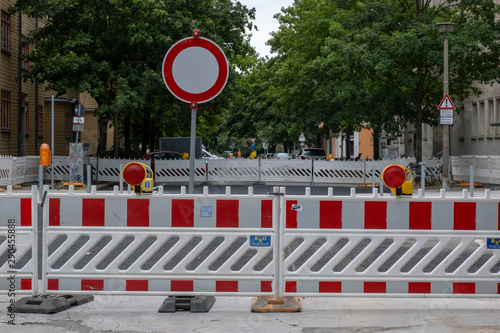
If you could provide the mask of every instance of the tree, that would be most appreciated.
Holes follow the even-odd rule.
[[[164,134],[176,134],[189,132],[185,119],[189,119],[189,112],[179,112],[186,104],[177,101],[169,94],[163,83],[161,73],[161,63],[166,52],[174,42],[191,35],[193,29],[200,29],[203,36],[211,39],[222,47],[231,63],[231,75],[228,88],[217,100],[207,104],[206,111],[200,113],[198,131],[212,136],[221,116],[227,111],[227,100],[231,95],[231,86],[237,75],[236,69],[245,57],[254,53],[245,30],[254,28],[251,22],[255,12],[238,2],[233,4],[230,0],[173,0],[167,1],[145,0],[79,0],[71,1],[49,0],[19,0],[14,9],[32,15],[39,15],[45,18],[45,25],[29,35],[29,42],[38,41],[39,48],[30,54],[29,58],[35,64],[30,73],[31,77],[48,83],[48,87],[61,94],[71,87],[75,87],[81,92],[88,92],[99,104],[98,112],[102,119],[101,136],[98,153],[104,155],[105,131],[108,120],[113,118],[116,131],[125,116],[123,131],[128,143],[132,141],[144,150],[149,146],[154,149],[157,136]],[[115,140],[115,152],[118,146]]]
[[[375,0],[353,1],[331,0],[296,0],[293,5],[275,16],[280,21],[280,27],[269,42],[276,56],[268,60],[273,74],[263,92],[270,102],[263,114],[269,115],[281,113],[301,125],[309,134],[324,135],[330,131],[334,134],[354,130],[363,126],[374,128],[375,136],[383,132],[397,136],[408,123],[416,127],[417,159],[422,160],[422,124],[436,125],[439,114],[437,107],[442,96],[443,48],[443,36],[438,33],[436,23],[450,21],[457,23],[454,33],[448,35],[450,42],[450,92],[461,99],[481,92],[475,84],[499,82],[500,70],[498,63],[500,56],[500,27],[494,16],[500,13],[499,8],[492,0],[472,0],[450,1],[434,6],[431,0]],[[269,122],[268,129],[280,128],[274,123]],[[318,128],[319,123],[324,123],[323,129]]]

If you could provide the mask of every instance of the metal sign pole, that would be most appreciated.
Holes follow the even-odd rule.
[[[52,163],[51,168],[51,189],[54,189],[54,154],[55,150],[54,141],[54,103],[55,103],[54,99],[54,95],[52,95],[51,98],[51,145],[52,149],[51,154],[51,159]]]
[[[190,147],[190,153],[189,160],[190,158],[189,185],[189,194],[194,194],[194,186],[195,152],[195,148],[196,130],[197,102],[191,102],[191,124]]]

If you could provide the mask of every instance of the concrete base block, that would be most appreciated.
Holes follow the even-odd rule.
[[[15,309],[17,313],[33,313],[48,314],[57,313],[68,309],[72,306],[75,306],[87,303],[94,300],[93,295],[49,295],[45,296],[39,296],[25,297],[19,300],[15,304]]]
[[[211,296],[169,296],[162,304],[158,312],[162,313],[169,312],[175,312],[179,310],[183,310],[193,312],[209,312],[209,311],[215,302],[215,297]]]
[[[301,308],[300,299],[297,297],[285,297],[282,299],[278,299],[262,296],[260,297],[253,297],[252,301],[251,312],[258,312],[262,313],[267,312],[301,312]]]

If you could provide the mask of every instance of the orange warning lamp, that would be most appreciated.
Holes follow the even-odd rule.
[[[142,163],[134,162],[126,164],[122,171],[122,176],[125,182],[131,186],[136,193],[149,192],[153,192],[153,184],[152,171],[150,167]]]
[[[412,175],[409,169],[399,165],[390,165],[385,168],[382,173],[382,179],[385,185],[390,188],[394,196],[407,195],[412,195],[412,190],[413,186],[412,179]]]
[[[51,153],[49,145],[45,143],[43,143],[40,147],[40,165],[43,166],[50,166],[51,164]]]

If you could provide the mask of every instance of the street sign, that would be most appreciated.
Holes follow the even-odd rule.
[[[299,142],[305,142],[305,136],[303,132],[302,132],[299,137]]]
[[[176,43],[169,49],[164,58],[162,68],[162,73],[164,81],[169,91],[176,97],[182,101],[190,103],[193,102],[201,103],[209,101],[217,96],[224,88],[228,80],[229,68],[227,59],[221,48],[211,40],[199,37],[199,30],[198,34],[194,34],[195,37],[189,37],[181,40]]]
[[[440,125],[453,125],[453,116],[454,110],[449,110],[443,109],[445,110],[440,110]]]
[[[256,140],[256,138],[250,138],[251,144],[255,144]]]
[[[82,124],[73,124],[72,127],[72,131],[81,132],[84,130],[84,125]]]
[[[73,124],[84,124],[84,119],[86,118],[82,117],[73,117]]]
[[[440,110],[454,110],[456,109],[449,96],[447,95],[449,94],[445,94],[438,108]]]
[[[80,103],[76,105],[74,111],[75,115],[79,117],[83,116],[85,111],[85,107]]]

